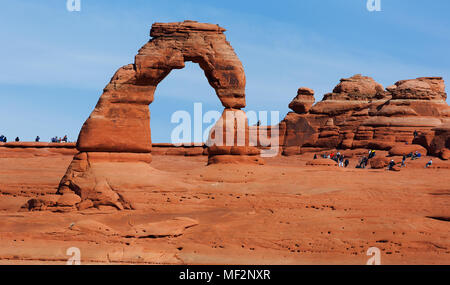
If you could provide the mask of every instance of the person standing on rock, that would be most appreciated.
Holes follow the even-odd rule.
[[[357,163],[355,168],[361,168],[362,160],[362,159],[361,157],[358,161],[358,163]]]
[[[368,162],[368,158],[366,157],[364,157],[363,160],[364,164],[363,168],[365,169],[367,166]]]
[[[346,159],[344,163],[345,168],[347,168],[349,164],[349,159]]]
[[[403,155],[402,162],[401,163],[401,167],[406,167],[405,160],[406,162],[406,155]]]
[[[360,161],[358,169],[359,168],[363,168],[364,170],[367,165],[368,160],[366,156],[363,156]]]
[[[20,141],[19,137],[16,137],[15,141],[18,142]]]
[[[339,167],[344,167],[344,155],[339,155]]]
[[[35,140],[35,142],[39,142],[40,141],[40,137],[38,135]]]
[[[418,133],[416,129],[413,134],[414,136],[414,140],[418,135]]]
[[[339,163],[340,154],[338,151],[335,155],[334,153],[332,158],[335,162]]]

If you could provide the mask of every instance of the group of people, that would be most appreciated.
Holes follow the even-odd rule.
[[[416,152],[412,152],[407,155],[403,155],[400,168],[401,167],[406,167],[406,160],[407,158],[411,158],[411,160],[415,160],[421,158],[422,154],[417,151]],[[388,170],[393,170],[393,168],[396,164],[394,160],[392,158],[388,165]],[[432,159],[430,159],[425,166],[425,168],[429,168],[432,164],[433,163]]]
[[[416,152],[412,152],[407,155],[403,155],[401,165],[400,167],[406,167],[406,160],[407,158],[411,158],[411,160],[415,160],[421,158],[421,152],[420,154],[417,150]],[[396,164],[394,160],[392,159],[388,165],[388,170],[392,170],[395,165]],[[426,162],[425,168],[428,168],[433,165],[432,164],[433,162],[431,158],[427,163]]]
[[[0,135],[0,142],[6,143],[7,141],[7,137],[3,135]],[[20,138],[18,137],[16,137],[14,141],[16,142],[20,142]]]
[[[337,162],[340,167],[348,167],[349,163],[349,159],[345,158],[345,156],[339,152],[329,154],[325,153],[320,156],[326,159],[331,159]],[[370,159],[374,158],[376,154],[376,150],[369,150],[367,156],[361,157],[355,168],[360,168],[365,169],[367,166]],[[423,155],[417,151],[403,156],[401,164],[401,167],[406,167],[406,158],[411,158],[412,161],[419,158]],[[392,158],[388,165],[387,170],[393,170],[393,168],[396,164]],[[432,165],[432,159],[429,160],[425,167],[426,169]],[[314,159],[318,159],[317,154],[314,154]]]
[[[359,164],[355,167],[358,168],[365,168],[367,165],[369,160],[374,157],[376,153],[375,150],[369,150],[369,154],[368,157],[364,156],[360,159]],[[400,167],[406,167],[406,160],[407,158],[411,158],[411,160],[415,160],[421,158],[422,154],[420,152],[416,151],[417,152],[412,152],[407,155],[403,155],[401,165]],[[393,170],[393,169],[396,164],[393,158],[391,160],[388,165],[387,169],[389,170]],[[432,159],[426,164],[425,168],[431,167],[432,163]]]
[[[411,160],[413,160],[417,159],[421,157],[421,153],[420,153],[417,151],[413,153],[414,152],[412,152],[407,155],[407,158],[411,158]]]
[[[330,154],[324,153],[320,157],[327,159],[331,159],[337,162],[340,167],[348,167],[350,161],[343,155],[339,152],[335,153]],[[370,159],[374,158],[376,154],[376,150],[369,150],[367,156],[362,156],[355,168],[361,168],[365,169],[367,166]],[[403,156],[400,168],[401,167],[406,167],[406,159],[410,157],[412,161],[421,158],[422,154],[417,151],[415,151]],[[396,164],[392,158],[388,165],[387,170],[392,170]],[[426,163],[425,168],[429,168],[433,163],[432,158]],[[414,132],[414,138],[416,138],[420,135],[416,129]],[[314,159],[317,159],[317,154],[314,154]]]
[[[68,138],[66,134],[63,138],[59,137],[59,138],[56,136],[51,139],[51,142],[55,143],[68,142]],[[7,137],[3,135],[0,135],[0,142],[2,142],[6,143],[7,141]],[[36,136],[35,141],[36,142],[40,142],[41,139],[40,136]],[[15,142],[20,142],[20,138],[18,137],[16,137],[15,140]]]
[[[360,168],[365,169],[367,167],[369,160],[376,156],[376,151],[374,150],[369,150],[368,152],[368,156],[365,156],[361,157],[361,158],[356,166],[356,168]]]
[[[66,134],[63,138],[59,137],[59,138],[56,136],[51,139],[52,144],[53,143],[57,143],[66,142],[67,144],[68,140],[67,136]]]
[[[335,153],[327,154],[326,153],[321,156],[324,158],[326,158],[331,159],[337,162],[339,167],[348,167],[349,163],[349,161],[344,155],[339,152]],[[317,159],[317,154],[315,154],[313,159]]]
[[[3,135],[0,135],[0,142],[2,142],[6,143],[7,141],[7,137]],[[19,142],[20,141],[19,137],[16,137],[15,140],[15,142]]]
[[[407,155],[403,155],[401,165],[401,167],[406,167],[406,160],[407,158],[411,158],[411,160],[415,160],[421,158],[422,156],[422,154],[420,152],[416,151],[415,152],[411,152]],[[431,165],[432,161],[430,164]]]

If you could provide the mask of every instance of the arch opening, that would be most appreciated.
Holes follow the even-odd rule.
[[[149,124],[152,131],[151,138],[153,143],[195,143],[206,142],[203,133],[210,127],[211,123],[202,121],[206,113],[213,111],[220,114],[223,108],[215,93],[204,74],[204,70],[198,64],[193,61],[185,61],[185,68],[173,70],[158,85],[155,91],[154,101],[149,106],[151,119]],[[183,140],[172,141],[171,134],[175,127],[181,124],[181,122],[176,123],[172,122],[172,117],[175,119],[177,111],[183,111],[189,114],[190,120],[190,131],[189,140]],[[202,136],[198,142],[200,128]]]

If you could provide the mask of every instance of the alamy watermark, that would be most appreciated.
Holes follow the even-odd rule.
[[[367,255],[370,256],[371,256],[367,262],[366,265],[381,265],[381,252],[379,248],[375,247],[370,247],[367,251]]]
[[[66,250],[66,255],[70,256],[67,261],[66,264],[67,265],[81,265],[81,252],[79,248],[75,247],[71,247]]]
[[[81,10],[81,0],[67,0],[66,5],[66,7],[69,12],[80,12]]]
[[[381,0],[367,0],[367,2],[366,6],[368,11],[371,12],[380,12],[381,10]]]
[[[240,110],[230,109],[226,109],[222,114],[217,111],[208,111],[204,113],[202,103],[194,103],[193,119],[190,112],[184,110],[180,110],[173,113],[171,117],[171,123],[178,124],[171,132],[171,143],[177,146],[190,145],[192,140],[196,145],[201,146],[205,142],[208,147],[213,146],[223,147],[231,146],[245,147],[247,146],[262,147],[261,154],[262,157],[272,157],[277,155],[279,150],[279,129],[278,125],[279,115],[279,111],[248,111],[244,112]],[[258,126],[248,127],[249,122],[257,123]],[[210,124],[205,129],[202,124]]]

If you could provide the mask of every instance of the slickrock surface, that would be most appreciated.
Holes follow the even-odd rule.
[[[121,67],[105,88],[95,108],[81,129],[77,144],[17,143],[0,144],[0,264],[66,264],[68,248],[79,247],[82,264],[365,264],[369,257],[365,254],[370,247],[380,247],[382,264],[450,264],[450,107],[446,104],[445,82],[438,76],[399,81],[386,89],[370,77],[359,75],[344,79],[314,106],[314,91],[305,87],[300,88],[289,106],[292,110],[277,127],[267,126],[249,127],[245,111],[245,76],[242,64],[224,35],[224,29],[216,25],[186,21],[177,23],[154,23],[150,33],[152,39],[139,50],[134,63]],[[174,69],[184,68],[186,61],[198,62],[225,109],[211,132],[207,147],[174,148],[168,144],[152,150],[149,108],[157,85]],[[281,148],[280,155],[262,160],[259,153],[268,149],[252,147],[250,141],[262,145],[258,135],[264,130]],[[351,161],[348,168],[338,167],[336,162],[321,157],[338,151]],[[365,170],[354,167],[367,155],[367,149],[378,150]],[[408,159],[405,168],[400,165],[402,156],[418,151],[423,156],[418,159]],[[391,172],[385,169],[391,159],[396,163]],[[433,158],[431,167],[424,166]],[[162,155],[152,157],[152,151]]]
[[[68,248],[77,247],[81,250],[81,264],[357,264],[364,265],[370,257],[366,255],[368,247],[380,247],[382,264],[450,264],[449,192],[450,178],[450,162],[434,158],[432,169],[423,168],[430,157],[407,161],[407,167],[396,173],[382,169],[355,169],[356,162],[368,151],[364,149],[342,151],[351,161],[348,169],[325,165],[306,165],[314,159],[312,153],[297,156],[266,158],[266,165],[207,165],[207,156],[154,156],[152,178],[146,188],[127,191],[118,200],[124,209],[116,205],[108,185],[116,185],[116,181],[108,181],[89,195],[101,192],[110,199],[111,204],[99,203],[93,198],[94,207],[83,207],[78,211],[64,211],[78,201],[75,196],[55,195],[61,177],[72,160],[72,154],[57,153],[42,149],[22,149],[0,148],[0,264],[65,264],[69,256],[65,254]],[[56,204],[60,205],[32,211],[21,208],[31,198],[40,200],[41,206]],[[133,171],[120,168],[113,171],[114,175],[134,175]],[[376,158],[388,155],[387,151],[377,151]],[[402,157],[386,157],[399,162]]]

